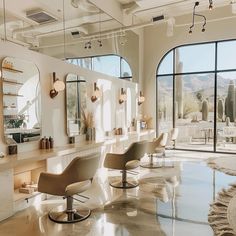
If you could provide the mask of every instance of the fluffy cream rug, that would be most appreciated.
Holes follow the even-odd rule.
[[[225,157],[209,158],[207,162],[208,166],[216,170],[218,170],[227,174],[230,175],[236,176],[236,159],[235,155],[234,157],[230,156],[232,157]]]
[[[227,189],[223,189],[220,193],[219,191],[217,198],[213,204],[211,204],[209,213],[208,218],[209,223],[211,226],[216,236],[231,236],[236,235],[236,183],[230,185],[231,187]]]

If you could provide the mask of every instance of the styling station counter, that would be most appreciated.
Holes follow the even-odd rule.
[[[0,196],[0,221],[12,216],[16,212],[26,208],[30,205],[42,199],[42,194],[38,193],[36,188],[34,192],[22,192],[22,183],[34,185],[37,184],[40,173],[44,171],[55,173],[61,173],[68,164],[76,157],[91,154],[89,153],[100,152],[101,154],[100,167],[102,166],[104,157],[107,152],[122,152],[133,142],[144,140],[150,140],[154,138],[155,134],[154,130],[146,130],[138,133],[136,132],[129,133],[125,135],[118,135],[95,142],[93,141],[88,141],[56,147],[52,149],[37,150],[4,157],[5,158],[0,159],[0,183],[1,187]]]

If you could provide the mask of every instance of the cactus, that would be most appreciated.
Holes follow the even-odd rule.
[[[235,81],[231,80],[228,87],[228,93],[225,103],[225,113],[226,117],[229,117],[231,122],[234,122],[234,112],[235,108],[234,110],[235,98],[235,89],[234,82]]]
[[[228,117],[226,117],[226,126],[230,126],[230,118]]]
[[[205,99],[202,103],[202,120],[207,121],[208,121],[208,101],[206,100]]]
[[[223,121],[223,114],[224,104],[222,99],[219,99],[218,102],[218,108],[217,106],[218,110],[217,108],[218,114],[218,119],[221,121]]]
[[[178,118],[183,118],[183,100],[183,86],[182,75],[177,75],[175,81],[176,81],[175,86],[176,96],[176,100],[178,104]],[[176,53],[176,69],[177,73],[182,73],[183,67],[183,63],[179,61],[179,52],[177,48]]]

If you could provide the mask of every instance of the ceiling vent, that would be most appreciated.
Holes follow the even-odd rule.
[[[72,31],[71,34],[73,38],[79,38],[80,37],[80,33],[77,29],[76,31]]]
[[[159,15],[161,16],[157,16],[152,18],[152,22],[155,23],[159,21],[164,20],[164,15]]]
[[[44,24],[54,22],[58,20],[53,16],[45,11],[41,9],[35,9],[33,10],[27,11],[26,13],[26,17],[38,23],[39,24]]]

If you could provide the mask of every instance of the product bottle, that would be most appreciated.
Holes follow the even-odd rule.
[[[54,146],[54,141],[52,137],[50,136],[49,138],[50,148],[53,148]]]
[[[45,135],[43,139],[42,137],[41,144],[41,149],[46,149],[46,138]]]
[[[48,138],[46,138],[46,149],[50,149],[50,142]]]

